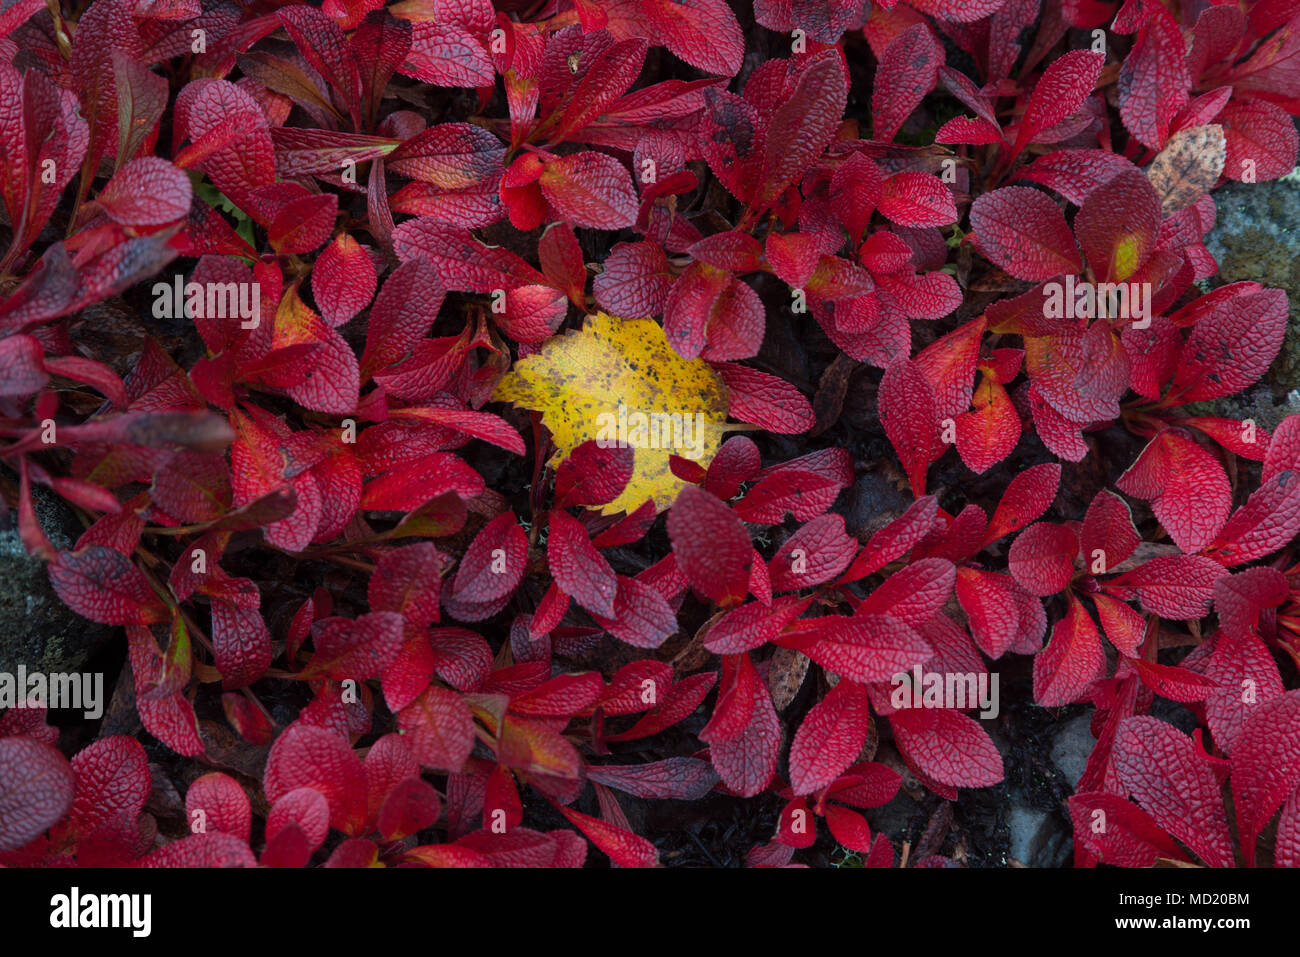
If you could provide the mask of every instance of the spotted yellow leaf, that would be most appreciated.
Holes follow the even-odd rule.
[[[727,387],[705,360],[684,360],[670,347],[662,327],[653,319],[623,319],[600,313],[588,316],[582,329],[550,338],[538,353],[519,360],[497,386],[493,398],[543,413],[542,422],[549,429],[557,451],[548,464],[555,468],[584,441],[624,442],[634,449],[633,475],[621,495],[600,508],[603,513],[630,512],[650,498],[660,512],[670,506],[685,483],[671,472],[669,460],[674,453],[707,467],[730,428],[725,424],[729,402]]]

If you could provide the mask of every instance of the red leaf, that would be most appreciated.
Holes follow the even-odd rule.
[[[936,392],[936,410],[941,417],[956,416],[969,408],[972,397],[972,387],[979,356],[980,340],[986,324],[982,317],[959,327],[938,339],[919,353],[913,360]]]
[[[1143,684],[1162,697],[1181,702],[1204,701],[1218,684],[1208,678],[1184,668],[1147,662],[1136,657],[1130,662]]]
[[[459,401],[444,396],[440,404],[420,407],[411,407],[391,410],[389,414],[391,421],[425,423],[446,427],[497,445],[516,454],[523,454],[526,448],[518,432],[498,416],[492,413],[474,411],[461,407]]]
[[[415,510],[449,492],[469,500],[481,493],[484,487],[482,477],[454,454],[439,452],[403,463],[401,469],[396,469],[366,484],[362,492],[360,507],[365,510],[404,511]]]
[[[1229,638],[1243,640],[1254,632],[1264,609],[1276,607],[1287,599],[1289,592],[1286,577],[1276,569],[1256,566],[1236,574],[1223,576],[1216,581],[1214,587],[1214,605],[1223,631]]]
[[[1203,648],[1207,656],[1194,660],[1191,654],[1183,660],[1182,666],[1199,670],[1218,685],[1205,699],[1206,720],[1217,746],[1231,756],[1244,725],[1262,705],[1284,695],[1283,684],[1277,665],[1268,649],[1261,640],[1250,634],[1237,638],[1228,638],[1221,634],[1213,636],[1196,649],[1199,654]]]
[[[227,690],[243,687],[260,678],[269,666],[273,656],[271,636],[262,615],[256,607],[248,608],[214,597],[211,604],[212,628],[211,638],[214,650],[214,663],[223,676],[222,687]]]
[[[1234,394],[1251,386],[1264,374],[1281,348],[1287,325],[1288,309],[1286,292],[1279,289],[1264,289],[1216,301],[1212,309],[1197,319],[1179,356],[1173,389],[1183,402],[1201,401]]]
[[[548,562],[557,585],[581,605],[594,613],[607,617],[614,617],[614,602],[617,586],[615,572],[591,543],[584,528],[577,520],[560,510],[550,512],[550,529],[548,541]]]
[[[1171,620],[1190,620],[1202,618],[1210,612],[1215,582],[1226,573],[1223,568],[1211,559],[1197,555],[1173,555],[1156,557],[1119,577],[1106,583],[1104,587],[1118,597],[1127,598],[1135,589],[1144,608],[1150,612]]]
[[[400,265],[385,281],[371,308],[361,368],[367,373],[385,368],[404,356],[428,335],[446,293],[437,272],[429,262],[417,259]]]
[[[856,760],[870,729],[870,710],[865,688],[851,681],[841,681],[816,705],[808,712],[794,738],[789,757],[791,784],[796,794],[810,794],[832,783]]]
[[[404,625],[402,615],[392,611],[376,611],[353,620],[339,617],[320,619],[312,627],[316,653],[300,674],[302,678],[328,677],[334,680],[363,680],[379,677],[396,659],[400,651]]]
[[[983,537],[982,545],[987,545],[1008,534],[1026,526],[1042,515],[1052,504],[1058,491],[1061,473],[1060,464],[1047,463],[1034,466],[1016,474],[1008,484]]]
[[[43,349],[38,339],[27,335],[16,335],[0,340],[0,395],[10,398],[31,396],[46,386],[49,380],[44,368]]]
[[[391,841],[400,840],[434,824],[439,815],[440,803],[438,793],[432,785],[418,777],[408,777],[397,784],[390,792],[380,808],[377,820],[378,830],[385,839]]]
[[[418,20],[412,23],[411,46],[401,72],[424,82],[443,87],[477,87],[490,86],[496,77],[490,54],[473,34],[458,24]]]
[[[121,735],[109,735],[90,744],[72,759],[71,766],[76,775],[76,792],[68,816],[59,826],[59,835],[74,837],[79,840],[98,833],[109,833],[123,825],[132,832],[149,796],[151,778],[146,752],[137,740]]]
[[[862,815],[835,804],[827,804],[825,811],[827,824],[835,840],[845,848],[865,854],[872,852],[872,841],[869,825]]]
[[[1099,792],[1089,792],[1072,795],[1068,800],[1076,840],[1103,863],[1120,867],[1151,867],[1161,858],[1185,862],[1186,856],[1176,843],[1159,827],[1150,815],[1118,794]]]
[[[447,288],[487,294],[498,288],[510,289],[528,284],[545,284],[545,277],[526,262],[504,248],[487,246],[476,239],[468,229],[439,222],[431,216],[402,222],[393,232],[394,250],[400,260],[427,259]]]
[[[806,609],[808,602],[785,597],[767,605],[757,601],[729,611],[710,626],[703,637],[703,644],[708,650],[718,654],[734,655],[759,647],[775,638],[786,625]]]
[[[1012,648],[1022,636],[1022,608],[1026,599],[1036,604],[1037,600],[1026,592],[1009,576],[965,567],[957,568],[955,587],[957,599],[968,617],[972,636],[980,649],[995,660]]]
[[[149,629],[142,626],[127,626],[128,651],[136,697],[137,708],[144,728],[177,753],[188,756],[203,754],[206,746],[198,734],[196,717],[193,706],[180,689],[168,691],[166,664]]]
[[[1300,533],[1300,482],[1296,481],[1296,470],[1288,467],[1266,479],[1241,508],[1236,511],[1224,526],[1219,536],[1205,551],[1217,561],[1228,567],[1259,558],[1278,550]]]
[[[215,832],[211,833],[192,834],[155,849],[143,862],[143,866],[151,868],[217,868],[254,867],[258,864],[246,842],[225,833]]]
[[[1135,168],[1120,171],[1090,193],[1084,201],[1075,220],[1075,231],[1088,264],[1101,282],[1122,282],[1128,280],[1147,260],[1156,243],[1161,216],[1161,200],[1147,176]]]
[[[1008,567],[1014,578],[1030,593],[1042,597],[1053,595],[1063,590],[1069,583],[1074,573],[1074,563],[1079,551],[1079,541],[1073,530],[1066,526],[1039,522],[1025,529],[1014,541],[1008,553]]]
[[[882,378],[878,392],[879,414],[887,436],[901,459],[916,498],[925,496],[927,467],[944,453],[945,446],[942,441],[935,392],[915,362],[901,358],[887,368]]]
[[[952,192],[937,176],[919,171],[902,171],[889,176],[883,183],[878,209],[886,217],[898,225],[911,227],[944,226],[957,222],[957,212]]]
[[[1216,457],[1197,443],[1184,430],[1169,428],[1156,435],[1133,464],[1116,482],[1116,487],[1127,494],[1150,500],[1153,511],[1174,542],[1185,552],[1197,552],[1209,545],[1222,530],[1231,509],[1231,491],[1226,473]]]
[[[422,766],[456,772],[461,770],[471,751],[475,740],[473,720],[469,708],[458,693],[436,686],[431,686],[417,699],[399,713],[398,722],[404,734],[408,737],[411,750]]]
[[[1086,513],[1081,532],[1084,563],[1091,574],[1104,574],[1130,557],[1140,542],[1140,538],[1134,526],[1130,510],[1123,500],[1107,490],[1103,490],[1095,496]]]
[[[634,450],[625,446],[600,447],[594,439],[579,444],[560,464],[555,474],[555,490],[556,508],[603,505],[615,499],[623,490],[631,478],[634,467]]]
[[[576,235],[571,227],[563,223],[556,223],[547,229],[538,242],[538,255],[543,271],[556,287],[562,289],[573,303],[580,308],[586,308],[585,291],[587,268]]]
[[[828,618],[808,620],[808,626],[797,633],[788,632],[781,637],[781,642],[802,651],[814,661],[845,679],[861,683],[887,682],[894,676],[930,659],[934,650],[914,627],[889,615],[860,614],[850,617],[832,616]]]
[[[725,76],[734,76],[740,70],[745,48],[743,35],[731,7],[722,0],[641,0],[635,4],[636,11],[619,33],[630,28],[651,38],[691,65],[705,72]],[[626,0],[622,0],[617,6],[628,6]]]
[[[1073,50],[1064,54],[1048,65],[1031,94],[1020,124],[1013,152],[1017,153],[1040,133],[1064,120],[1082,108],[1098,79],[1105,60],[1104,54],[1090,50]]]
[[[891,142],[910,114],[934,88],[938,77],[938,69],[944,60],[944,54],[927,23],[918,23],[905,30],[892,40],[879,61],[872,93],[873,134],[876,141]]]
[[[708,763],[693,757],[673,757],[666,759],[633,765],[600,765],[587,767],[587,776],[591,781],[646,799],[700,800],[710,793],[719,778]]]
[[[162,225],[183,219],[190,211],[192,193],[190,181],[184,173],[170,162],[159,157],[145,156],[130,161],[113,176],[95,198],[95,203],[114,221],[130,227],[145,227]]]
[[[1257,99],[1235,98],[1225,105],[1217,120],[1223,127],[1226,144],[1224,175],[1228,179],[1248,182],[1276,180],[1295,168],[1300,139],[1288,113],[1278,105]]]
[[[492,652],[482,637],[466,629],[456,628],[438,628],[431,631],[432,648],[428,642],[419,641],[412,655],[416,660],[410,663],[411,669],[424,677],[417,687],[412,683],[409,697],[403,696],[400,708],[418,696],[434,673],[458,690],[467,691],[480,687],[491,670]],[[405,659],[399,657],[399,665]]]
[[[985,373],[973,397],[974,410],[957,415],[955,439],[958,452],[964,463],[974,472],[982,473],[1007,457],[1017,445],[1021,431],[1020,417],[1005,389],[993,376]]]
[[[1070,592],[1068,609],[1064,617],[1054,625],[1048,645],[1034,657],[1034,700],[1043,707],[1055,707],[1081,700],[1092,682],[1103,676],[1106,663],[1104,650],[1094,620],[1077,598]]]
[[[50,744],[25,736],[0,738],[0,852],[13,851],[28,844],[61,819],[73,802],[77,779],[67,760]]]
[[[686,486],[680,492],[669,513],[667,529],[678,565],[694,587],[722,606],[742,601],[747,591],[752,553],[749,537],[739,519],[716,497],[694,486]]]
[[[846,533],[843,516],[834,514],[818,516],[803,526],[785,542],[770,562],[771,588],[776,592],[806,588],[821,584],[835,577],[849,565],[857,551],[857,542]]]
[[[329,804],[320,792],[309,786],[289,791],[274,802],[266,821],[266,834],[267,846],[262,859],[264,866],[304,866],[312,852],[326,840],[329,828]],[[286,831],[295,833],[290,836],[284,835]]]
[[[890,562],[900,558],[931,531],[938,508],[937,501],[933,496],[926,496],[917,500],[897,519],[874,533],[840,581],[844,583],[854,581],[872,574]]]
[[[144,576],[128,557],[112,549],[95,545],[76,552],[60,551],[48,567],[52,586],[63,602],[83,617],[103,624],[120,625],[148,625],[168,620],[169,614],[165,605],[153,590]]]
[[[1120,721],[1112,753],[1112,762],[1119,782],[1126,792],[1148,811],[1159,826],[1182,842],[1211,867],[1231,867],[1233,863],[1231,840],[1218,780],[1213,770],[1192,740],[1168,724],[1152,717],[1134,716]]]
[[[1039,281],[1052,278],[1063,273],[1078,273],[1082,266],[1072,233],[1061,211],[1047,194],[1027,187],[1008,186],[981,195],[972,203],[970,221],[975,234],[974,241],[980,252],[1001,268],[1020,279]]]
[[[495,172],[499,177],[506,151],[500,141],[490,131],[468,123],[441,123],[430,127],[407,140],[389,155],[386,162],[388,169],[402,175],[446,189],[462,189],[491,178]]]
[[[615,615],[610,620],[597,616],[597,622],[616,638],[637,647],[656,648],[677,631],[677,619],[672,608],[661,594],[648,585],[635,579],[618,576],[618,587],[615,599]]]
[[[711,744],[710,753],[711,760],[723,783],[729,790],[741,797],[751,797],[760,793],[767,787],[775,773],[781,737],[781,726],[765,682],[755,680],[752,684],[752,711],[748,724],[741,733],[724,741]]]
[[[514,591],[524,574],[528,548],[527,538],[511,512],[504,512],[483,527],[463,556],[451,589],[451,594],[460,602],[484,603],[505,597]]]
[[[268,230],[268,240],[278,255],[302,254],[314,251],[327,241],[333,228],[338,212],[338,200],[336,195],[330,194],[309,194],[292,200],[280,207],[275,214]]]
[[[368,584],[368,595],[370,606],[375,612],[398,612],[415,628],[422,628],[439,620],[440,577],[445,559],[435,546],[427,541],[393,549],[381,558]]]
[[[952,562],[944,558],[932,557],[916,561],[892,574],[858,606],[857,613],[888,615],[913,627],[920,627],[943,607],[951,595],[955,580],[955,569]]]
[[[633,740],[654,734],[677,723],[693,712],[704,699],[718,678],[715,672],[703,672],[689,677],[673,685],[660,705],[645,715],[626,731],[605,737],[607,741]]]
[[[365,773],[362,763],[342,736],[323,728],[296,723],[285,730],[273,744],[267,759],[263,785],[267,799],[273,803],[295,789],[309,787],[319,791],[330,804],[330,825],[350,836],[359,833],[364,826],[367,813]]]
[[[593,293],[598,304],[610,314],[627,317],[648,317],[662,313],[670,290],[674,283],[665,252],[656,242],[617,243],[603,262],[603,271],[593,279]]]
[[[632,226],[636,219],[638,203],[630,175],[625,167],[611,156],[590,150],[547,161],[538,182],[547,201],[566,221],[575,226],[614,230]]]
[[[302,380],[285,388],[287,394],[305,408],[333,415],[346,415],[356,411],[360,382],[357,359],[352,349],[336,330],[325,324],[318,315],[303,302],[295,288],[289,288],[277,309],[272,344],[274,350],[306,344],[316,347],[299,363],[305,374]]]
[[[351,235],[345,232],[339,234],[316,259],[311,273],[311,285],[316,304],[324,321],[331,326],[336,327],[346,323],[370,303],[377,285],[375,266],[370,258]]]
[[[759,208],[765,208],[789,186],[800,178],[831,142],[842,119],[848,96],[847,79],[839,51],[829,50],[812,56],[804,63],[797,82],[787,99],[773,113],[767,129],[765,147],[755,204]]]
[[[247,794],[234,779],[220,772],[212,772],[199,777],[190,786],[185,795],[185,810],[190,829],[196,833],[223,832],[241,840],[244,844],[248,844],[251,825],[251,809]],[[198,826],[201,820],[203,827]]]
[[[1167,9],[1151,10],[1151,16],[1144,22],[1132,47],[1123,62],[1119,76],[1120,115],[1125,127],[1137,140],[1150,149],[1162,149],[1168,135],[1170,123],[1176,113],[1187,101],[1191,83],[1188,72],[1185,42],[1175,17]]]
[[[1142,615],[1125,603],[1101,593],[1092,596],[1099,620],[1106,636],[1113,646],[1123,654],[1130,657],[1135,656],[1145,636],[1146,630],[1146,622]]]
[[[902,709],[889,717],[889,722],[899,748],[908,761],[927,776],[940,783],[955,787],[983,787],[999,783],[1003,778],[1003,766],[1001,756],[983,728],[976,720],[953,709]]]
[[[780,434],[800,434],[815,425],[816,417],[808,400],[794,385],[779,377],[750,367],[732,363],[716,363],[711,366],[728,387],[730,398],[730,414],[735,418]]]
[[[513,697],[510,704],[510,711],[515,714],[533,717],[567,717],[586,711],[599,699],[604,689],[604,683],[599,673],[592,671],[559,674],[530,691]]]
[[[1247,866],[1254,866],[1258,836],[1283,802],[1300,784],[1300,692],[1293,691],[1257,707],[1244,723],[1233,747],[1231,786],[1243,854]],[[1184,839],[1193,850],[1198,849]],[[1176,830],[1169,830],[1181,838]]]
[[[620,867],[655,867],[658,863],[658,853],[653,844],[632,832],[557,804],[555,808],[598,847],[608,855],[613,863]]]

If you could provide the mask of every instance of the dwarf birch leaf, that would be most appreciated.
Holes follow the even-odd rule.
[[[632,477],[618,497],[600,507],[604,514],[630,512],[650,498],[661,512],[670,505],[685,483],[671,472],[669,457],[680,453],[707,467],[723,438],[729,390],[704,360],[684,360],[670,347],[661,325],[649,319],[626,320],[599,313],[588,317],[582,330],[551,338],[538,353],[518,361],[497,386],[494,398],[541,412],[557,450],[550,463],[555,468],[586,440],[627,441],[635,455]]]

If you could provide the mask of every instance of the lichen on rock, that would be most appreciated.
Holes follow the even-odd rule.
[[[11,509],[4,526],[0,528],[0,672],[15,673],[20,664],[30,672],[54,673],[79,671],[111,633],[111,629],[89,622],[72,612],[53,592],[44,563],[26,552],[14,522],[15,514]],[[37,486],[32,494],[37,517],[50,540],[58,549],[73,547],[76,532],[74,516],[60,501]]]
[[[1256,281],[1266,286],[1285,289],[1290,303],[1290,322],[1281,351],[1265,378],[1279,397],[1300,387],[1300,173],[1300,168],[1279,180],[1261,183],[1228,183],[1214,193],[1218,221],[1205,242],[1219,263],[1220,271],[1213,281],[1217,285],[1241,281]]]

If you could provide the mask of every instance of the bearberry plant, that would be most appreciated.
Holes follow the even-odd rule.
[[[903,789],[939,808],[971,789],[1007,787],[1006,729],[944,677],[983,687],[1001,674],[1005,714],[1090,715],[1095,746],[1059,813],[1073,822],[1076,865],[1300,866],[1300,415],[1269,429],[1224,400],[1267,380],[1288,333],[1287,293],[1252,280],[1221,283],[1209,244],[1219,186],[1279,180],[1296,166],[1300,84],[1300,15],[1292,2],[1164,3],[1157,0],[685,0],[326,0],[320,7],[276,0],[12,0],[0,10],[0,475],[6,519],[66,606],[119,636],[96,659],[121,669],[104,719],[72,724],[36,697],[0,699],[0,865],[11,866],[644,866],[673,863],[688,802],[740,809],[756,826],[734,857],[757,867],[821,863],[844,850],[869,867],[953,866],[964,852],[932,827],[919,845],[870,823]],[[76,523],[69,548],[50,521]]]

